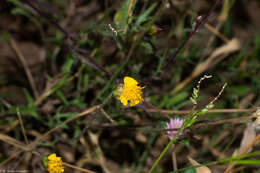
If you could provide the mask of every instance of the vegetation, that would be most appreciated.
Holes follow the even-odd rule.
[[[138,173],[145,172],[154,173],[177,172],[193,173],[224,172],[260,172],[259,129],[260,111],[258,107],[260,100],[260,24],[258,19],[260,15],[260,3],[256,0],[249,1],[229,0],[204,1],[176,0],[153,1],[143,0],[105,1],[33,0],[7,0],[0,3],[0,131],[1,150],[0,155],[0,171],[55,172],[70,172]]]

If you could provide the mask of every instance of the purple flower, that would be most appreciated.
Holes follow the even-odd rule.
[[[183,123],[183,119],[179,119],[178,118],[174,119],[170,119],[170,120],[166,125],[165,129],[174,129],[176,130],[167,131],[167,134],[170,139],[172,139],[177,133],[179,129],[180,128],[181,128]],[[184,134],[183,130],[179,135],[183,135]]]

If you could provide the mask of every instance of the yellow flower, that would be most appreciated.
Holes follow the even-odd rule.
[[[121,103],[125,106],[127,106],[129,100],[130,102],[130,106],[134,106],[138,104],[139,104],[139,102],[143,101],[142,95],[142,91],[141,90],[146,87],[142,87],[138,86],[138,82],[134,79],[126,76],[125,78],[124,76],[124,84],[122,94],[120,95],[120,99]]]
[[[64,169],[63,164],[61,158],[62,157],[56,157],[56,154],[52,154],[48,156],[47,165],[47,169],[49,172],[50,173],[60,173],[64,172]]]

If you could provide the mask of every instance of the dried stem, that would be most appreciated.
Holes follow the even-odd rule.
[[[255,138],[242,152],[237,158],[238,159],[242,158],[255,144],[259,139],[260,141],[260,134],[258,134]],[[226,169],[224,173],[229,173],[231,170],[235,165],[235,163],[233,163],[229,165],[227,169]]]
[[[70,118],[53,128],[48,131],[39,137],[36,138],[33,142],[26,146],[27,147],[15,153],[2,162],[1,161],[0,166],[4,165],[5,164],[19,155],[23,152],[26,151],[33,149],[37,144],[39,142],[49,135],[63,126],[68,123],[74,120],[87,114],[89,114],[95,111],[101,107],[101,105],[96,105],[80,113],[79,113],[75,116]]]
[[[206,28],[217,36],[223,41],[226,43],[228,43],[230,41],[226,36],[221,33],[216,29],[212,26],[210,24],[206,23],[205,25],[205,29]]]
[[[122,125],[118,125],[100,124],[90,124],[90,128],[97,129],[116,130],[120,129],[123,130],[140,130],[145,132],[147,131],[148,133],[155,132],[174,131],[178,130],[180,128],[168,129],[163,128],[157,129],[152,129],[146,130],[148,129],[143,129],[141,128],[156,126],[161,125],[157,123],[145,123],[144,121],[144,123],[136,125],[137,124]],[[239,123],[243,123],[246,121],[250,120],[255,117],[254,113],[253,115],[244,117],[232,118],[221,120],[212,121],[194,124],[191,128],[192,129],[196,129],[198,128],[211,126],[224,124],[229,123],[237,124]]]
[[[174,54],[170,56],[169,57],[167,61],[167,63],[164,68],[164,70],[166,70],[172,61],[176,58],[179,53],[187,43],[192,37],[194,34],[198,32],[199,28],[208,21],[208,19],[212,13],[213,13],[216,8],[222,1],[223,0],[217,0],[216,2],[208,12],[207,14],[203,16],[201,20],[199,20],[191,32],[184,41],[178,48]]]
[[[208,79],[212,77],[212,75],[204,75],[204,77],[202,77],[199,81],[197,85],[197,91],[198,89],[197,94],[199,94],[201,82],[206,79]]]
[[[15,147],[26,151],[30,149],[29,148],[23,144],[19,141],[18,141],[15,139],[3,134],[0,134],[0,140],[2,140],[2,141],[7,143]],[[70,163],[63,162],[63,164],[64,166],[72,168],[78,170],[82,172],[91,173],[95,173],[95,172],[85,169],[78,167],[74,165],[68,164]],[[38,156],[42,156],[41,153],[33,151],[32,152],[32,153]]]
[[[22,118],[20,113],[19,108],[15,109],[17,110],[17,113],[20,125],[21,125],[22,132],[26,143],[28,146],[29,143],[26,133],[23,123]]]
[[[224,90],[227,85],[227,83],[225,83],[221,89],[221,90],[218,94],[209,104],[214,104],[214,103],[221,95],[224,91]]]
[[[12,49],[13,49],[23,66],[27,77],[33,91],[34,97],[37,98],[38,98],[39,94],[37,90],[35,82],[31,72],[28,66],[26,59],[21,52],[17,45],[15,41],[11,38],[10,41],[10,45]]]
[[[256,108],[252,108],[248,109],[211,109],[206,112],[208,113],[241,113],[252,112],[256,111]],[[191,111],[189,110],[173,110],[157,109],[147,109],[148,112],[162,113],[175,114],[187,114]],[[196,109],[195,111],[197,111]]]
[[[64,166],[72,168],[77,170],[81,172],[90,173],[96,173],[96,172],[81,168],[74,165],[68,164],[70,163],[63,162],[63,164]]]

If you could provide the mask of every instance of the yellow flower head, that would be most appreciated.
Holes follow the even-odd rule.
[[[138,104],[139,104],[139,102],[143,101],[142,95],[142,91],[141,90],[146,87],[142,87],[138,86],[138,82],[134,79],[126,76],[125,78],[124,76],[124,81],[123,90],[120,96],[120,100],[123,105],[126,106],[127,106],[129,100],[130,102],[130,106],[134,106]]]
[[[62,157],[56,157],[56,154],[52,154],[48,156],[47,161],[47,169],[49,173],[60,173],[64,172],[64,169],[63,164],[61,158]]]

